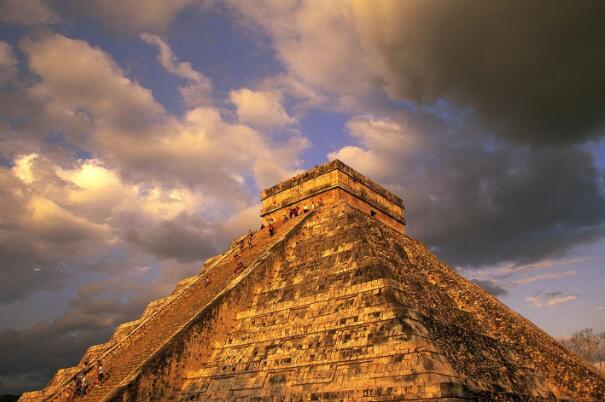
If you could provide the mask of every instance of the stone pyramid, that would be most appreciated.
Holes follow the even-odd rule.
[[[252,249],[236,241],[228,251],[208,261],[200,274],[180,282],[172,295],[151,303],[139,320],[121,325],[107,343],[91,347],[76,367],[59,370],[44,390],[23,394],[21,401],[305,401],[309,400],[368,401],[412,400],[417,401],[543,401],[558,400],[605,401],[605,377],[570,353],[547,334],[438,260],[425,246],[405,235],[402,200],[340,162],[335,160],[262,192],[262,217],[276,221],[276,234],[270,237],[266,228],[255,234]],[[88,394],[71,398],[73,378],[90,367]],[[94,367],[99,358],[110,375],[98,388]],[[293,207],[306,205],[309,211],[283,221]]]

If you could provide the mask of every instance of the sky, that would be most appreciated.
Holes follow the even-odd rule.
[[[303,170],[338,158],[402,197],[406,205],[407,234],[426,243],[437,256],[557,338],[586,327],[605,332],[605,188],[605,31],[603,2],[449,1],[327,1],[73,0],[0,0],[0,362],[0,394],[42,388],[56,369],[76,364],[88,346],[105,341],[120,323],[137,318],[149,301],[169,294],[178,280],[197,273],[204,260],[225,250],[231,240],[259,224],[259,191]]]

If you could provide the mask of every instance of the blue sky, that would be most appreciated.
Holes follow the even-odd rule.
[[[376,1],[371,3],[302,1],[285,2],[175,1],[92,1],[85,7],[74,1],[0,1],[0,216],[0,351],[9,357],[0,374],[0,392],[18,392],[43,385],[56,368],[74,363],[88,345],[103,341],[117,324],[137,317],[149,300],[168,294],[178,280],[197,272],[202,261],[226,248],[231,239],[259,224],[259,191],[302,170],[337,157],[400,195],[406,204],[409,235],[426,243],[438,256],[554,336],[562,337],[587,326],[605,332],[605,300],[603,296],[605,250],[605,139],[605,80],[602,76],[605,60],[600,44],[605,36],[597,4],[581,9],[554,8],[538,15],[534,5],[507,1],[468,10],[457,3]],[[514,25],[514,21],[540,15],[540,24]]]

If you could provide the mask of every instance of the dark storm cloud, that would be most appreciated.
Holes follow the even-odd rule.
[[[125,272],[123,266],[107,279],[82,286],[75,297],[71,300],[65,313],[52,321],[43,321],[30,328],[22,330],[9,329],[0,331],[0,354],[2,361],[0,368],[0,393],[15,393],[42,388],[59,368],[72,366],[79,362],[87,348],[93,345],[106,342],[119,324],[139,318],[149,301],[168,295],[172,290],[176,281],[197,271],[197,267],[191,272],[190,264],[184,265],[173,264],[165,266],[157,277],[151,282],[141,280],[133,281],[128,275],[139,275],[130,271]],[[133,260],[126,265],[135,265]]]
[[[28,295],[39,290],[55,288],[69,280],[70,274],[66,267],[76,261],[85,266],[88,266],[81,258],[93,243],[98,247],[104,236],[97,230],[98,226],[79,220],[62,211],[56,204],[41,202],[27,185],[14,176],[11,169],[0,167],[0,302],[11,301]],[[31,169],[37,172],[40,179],[38,189],[41,193],[54,185],[58,193],[66,187],[50,170],[44,162],[31,161]]]
[[[140,247],[146,252],[162,258],[172,258],[182,262],[192,262],[201,260],[217,253],[218,246],[224,246],[228,235],[220,230],[219,226],[209,224],[206,220],[187,214],[182,214],[171,220],[165,220],[154,225],[148,225],[139,226],[135,224],[127,228],[124,236],[125,240],[129,241]]]
[[[602,135],[605,124],[605,52],[605,25],[601,22],[605,11],[605,3],[601,1],[553,2],[513,1],[394,2],[388,9],[377,4],[371,8],[366,19],[368,38],[385,62],[385,86],[392,95],[426,104],[443,97],[464,106],[470,106],[486,121],[492,130],[509,138],[539,144],[566,144]]]
[[[547,256],[562,256],[575,246],[596,239],[604,234],[605,200],[601,192],[602,176],[594,166],[591,154],[577,149],[517,150],[509,148],[489,151],[470,146],[462,149],[443,148],[433,166],[424,169],[416,179],[411,177],[406,195],[411,233],[430,244],[438,254],[451,263],[466,266],[490,265],[504,261],[531,262]]]
[[[584,141],[604,134],[605,122],[605,44],[604,3],[599,1],[559,2],[492,1],[488,2],[454,1],[446,2],[385,0],[368,2],[342,2],[339,8],[308,0],[283,5],[268,1],[252,6],[232,1],[235,10],[267,32],[293,86],[302,81],[334,101],[325,107],[356,114],[374,122],[352,134],[361,144],[330,153],[400,192],[406,202],[410,234],[425,241],[449,262],[466,266],[479,266],[511,261],[526,262],[565,254],[575,246],[603,236],[605,215],[601,173],[595,168],[591,155],[579,147]],[[384,89],[392,100],[406,101],[387,104],[374,96]],[[429,110],[444,120],[439,124],[426,122],[439,119],[428,115]]]
[[[12,301],[28,295],[39,290],[53,288],[68,281],[68,274],[61,269],[61,264],[53,258],[37,251],[37,245],[33,239],[23,236],[16,236],[10,235],[0,241],[0,302]]]
[[[515,260],[521,263],[532,261],[548,256],[562,256],[576,245],[595,239],[604,233],[602,225],[605,218],[605,199],[599,189],[603,178],[593,166],[591,154],[575,149],[562,150],[529,150],[519,155],[505,150],[467,156],[460,160],[461,155],[443,155],[441,170],[432,171],[434,183],[428,185],[441,193],[438,197],[419,203],[419,195],[413,196],[412,206],[421,222],[410,225],[418,230],[418,236],[433,245],[440,254],[453,263],[464,265],[476,265],[491,264],[508,260]]]
[[[363,171],[401,194],[405,203],[409,234],[428,244],[441,258],[454,265],[473,267],[509,262],[527,263],[546,257],[563,256],[577,245],[592,241],[605,234],[605,198],[602,191],[603,175],[594,165],[592,154],[577,147],[539,149],[532,147],[515,145],[486,136],[482,128],[468,121],[458,129],[452,129],[434,116],[398,113],[396,119],[381,120],[358,118],[349,123],[349,128],[361,143],[357,151],[345,148],[332,155]]]
[[[474,279],[470,281],[475,283],[486,291],[494,296],[504,296],[509,293],[506,289],[502,287],[495,282],[495,281]]]
[[[285,4],[262,0],[251,5],[246,2],[230,2],[236,11],[263,28],[272,38],[276,53],[289,73],[339,100],[327,106],[365,112],[372,101],[370,88],[385,90],[392,99],[413,101],[421,105],[431,105],[441,98],[475,111],[492,131],[507,138],[535,144],[568,144],[603,135],[605,120],[605,100],[602,95],[605,90],[605,25],[602,21],[605,10],[605,2],[595,0],[541,2],[516,0],[474,1],[377,0],[369,2],[341,2],[338,7],[313,1],[298,1]]]
[[[72,300],[66,313],[62,316],[50,322],[45,321],[25,330],[0,330],[0,354],[2,361],[0,368],[0,393],[18,393],[29,390],[42,388],[58,368],[75,366],[89,346],[105,342],[109,339],[117,325],[139,317],[149,300],[162,296],[167,291],[156,284],[150,285],[144,289],[138,289],[137,296],[123,302],[124,295],[137,290],[133,287],[118,281],[106,281],[82,287],[76,299]]]
[[[26,330],[15,330],[11,329],[0,331],[0,354],[2,361],[0,368],[0,393],[18,393],[29,390],[42,388],[58,368],[75,366],[89,346],[106,342],[119,324],[138,318],[149,301],[168,295],[174,288],[174,284],[184,277],[196,273],[199,269],[188,264],[171,264],[163,267],[153,281],[145,281],[139,272],[124,269],[124,265],[131,267],[138,265],[135,258],[112,267],[108,267],[103,271],[114,273],[104,280],[85,285],[80,288],[76,297],[71,300],[66,312],[55,320],[41,322]]]

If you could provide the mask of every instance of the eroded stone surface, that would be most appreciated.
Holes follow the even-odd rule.
[[[203,274],[181,281],[171,296],[151,303],[139,320],[121,326],[109,343],[90,348],[86,355],[93,360],[111,347],[116,352],[102,358],[110,374],[109,380],[80,400],[147,401],[269,401],[348,400],[532,401],[563,400],[601,401],[605,399],[605,378],[573,356],[548,335],[434,257],[426,247],[349,204],[341,203],[322,207],[279,228],[277,237],[259,234],[254,249],[240,252],[236,241],[231,248],[245,264],[245,271],[239,271],[233,255],[214,258]],[[83,361],[75,368],[59,372],[43,392],[26,394],[21,400],[69,400],[68,392],[61,392],[61,385],[83,366]]]
[[[216,343],[210,359],[197,370],[187,374],[179,400],[416,400],[420,399],[531,400],[568,399],[601,400],[604,394],[605,380],[565,351],[551,338],[433,257],[421,244],[380,224],[344,204],[318,213],[289,243],[282,263],[272,269],[270,283],[257,291],[248,309],[237,314],[235,331]]]
[[[316,205],[328,206],[344,202],[372,216],[401,233],[405,232],[404,206],[401,198],[387,190],[360,173],[338,160],[334,160],[302,173],[261,192],[261,217],[268,222],[272,220],[279,221],[289,216],[289,210],[297,206],[302,212],[306,206],[309,210]]]

